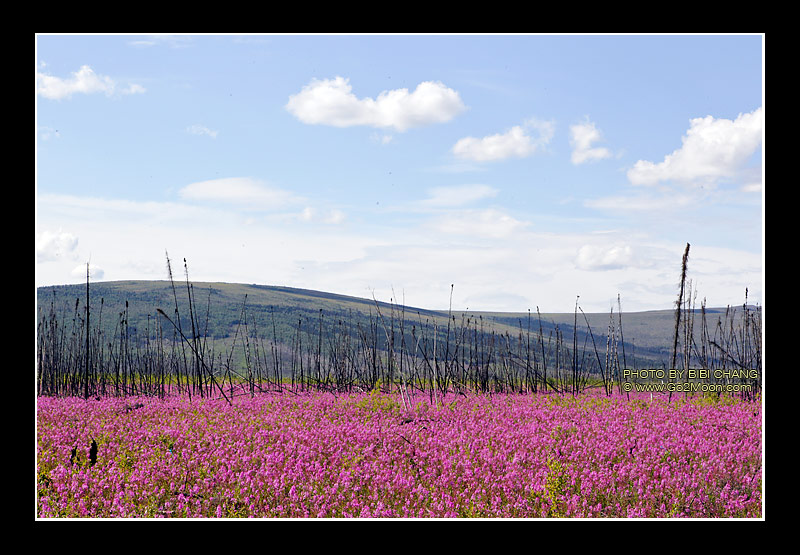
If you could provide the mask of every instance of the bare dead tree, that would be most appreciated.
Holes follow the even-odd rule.
[[[681,268],[680,286],[678,298],[676,302],[674,336],[670,369],[674,369],[676,365],[678,342],[680,327],[681,316],[684,294],[687,272],[690,244],[687,242],[682,259]],[[669,399],[671,402],[672,391],[669,392]]]

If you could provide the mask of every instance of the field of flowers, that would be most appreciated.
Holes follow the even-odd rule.
[[[93,400],[42,397],[37,401],[37,517],[325,518],[588,517],[762,517],[762,441],[760,404],[730,399],[715,402],[705,398],[655,397],[534,395],[448,396],[432,405],[427,397],[411,398],[412,409],[404,409],[401,397],[379,393],[345,395],[281,393],[236,398],[231,405],[221,400],[136,398]]]

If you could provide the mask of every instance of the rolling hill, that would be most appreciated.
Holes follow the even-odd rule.
[[[466,332],[487,337],[505,337],[511,345],[516,341],[541,343],[557,339],[570,348],[576,330],[578,350],[592,357],[605,354],[609,329],[613,329],[621,361],[628,367],[661,367],[669,362],[674,331],[675,313],[673,309],[624,313],[620,316],[616,313],[577,313],[577,327],[574,313],[538,313],[451,312],[400,306],[373,300],[311,290],[251,284],[178,282],[160,281],[116,281],[91,283],[89,291],[91,324],[101,327],[108,341],[113,341],[124,325],[130,337],[145,339],[154,335],[159,327],[171,334],[172,328],[156,310],[175,318],[177,304],[181,328],[187,337],[192,337],[189,298],[190,289],[193,298],[192,311],[199,329],[195,333],[225,347],[230,345],[234,337],[242,333],[286,346],[299,334],[320,339],[336,329],[353,336],[368,333],[384,335],[390,330],[400,333],[401,324],[408,342],[419,334],[436,334],[440,340],[456,342]],[[38,318],[56,317],[67,325],[74,320],[80,323],[85,315],[86,285],[45,286],[37,289]],[[739,325],[744,309],[739,307],[705,308],[705,322],[711,336],[716,329]],[[695,311],[695,334],[701,329],[702,316],[699,309]]]

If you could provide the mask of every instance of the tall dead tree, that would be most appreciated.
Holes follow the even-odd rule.
[[[90,308],[89,304],[90,300],[89,295],[89,264],[87,261],[86,280],[86,330],[85,359],[84,382],[84,399],[88,399],[89,395],[88,391],[89,383],[89,371],[90,359],[89,355],[90,339],[89,322]]]
[[[686,281],[688,260],[690,244],[687,242],[682,259],[681,270],[681,274],[679,294],[676,304],[675,322],[674,333],[674,337],[670,369],[676,368],[677,348],[680,326],[681,315]],[[671,401],[672,392],[670,392],[669,397]]]

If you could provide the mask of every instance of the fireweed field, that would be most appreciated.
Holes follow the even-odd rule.
[[[552,394],[475,396],[449,395],[432,403],[428,397],[411,398],[413,410],[404,410],[399,396],[379,393],[343,395],[286,392],[235,398],[232,402],[182,397],[160,400],[154,397],[91,399],[40,397],[37,402],[36,517],[247,518],[542,518],[565,517],[598,518],[758,518],[762,516],[762,460],[761,403],[732,398],[635,396],[587,394],[577,396]]]

